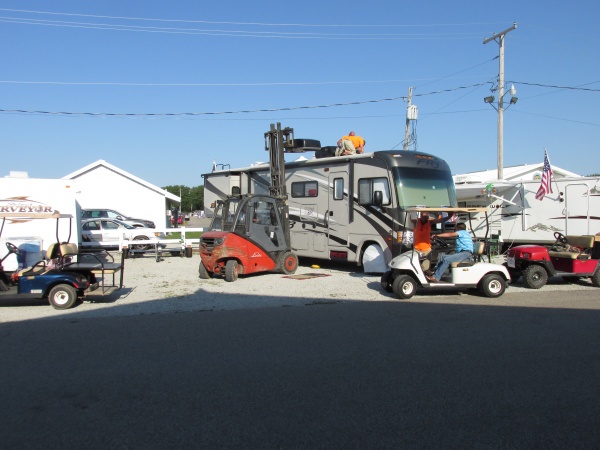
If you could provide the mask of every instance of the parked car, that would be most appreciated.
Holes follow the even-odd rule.
[[[111,247],[118,247],[119,240],[122,238],[139,241],[154,239],[165,239],[165,234],[161,232],[157,232],[149,228],[141,227],[136,227],[116,219],[90,219],[82,221],[82,237],[84,242],[105,242],[99,246],[106,248]],[[147,245],[136,245],[135,248],[149,250],[153,246],[149,244]]]
[[[179,224],[183,224],[184,219],[183,215],[180,215],[179,214],[177,223]],[[172,215],[171,217],[171,224],[174,225],[175,221],[174,217]]]
[[[101,218],[116,219],[122,222],[126,223],[135,227],[140,227],[155,228],[155,223],[149,220],[143,219],[132,218],[114,210],[108,209],[82,209],[82,219],[96,219]]]

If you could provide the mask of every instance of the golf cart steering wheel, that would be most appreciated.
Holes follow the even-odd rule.
[[[446,248],[450,246],[446,241],[436,235],[431,235],[431,244],[437,248]]]
[[[555,232],[554,234],[555,240],[556,238],[556,243],[567,244],[568,240],[567,239],[563,234],[559,232]]]
[[[19,253],[19,251],[17,247],[13,244],[9,242],[7,242],[5,243],[9,253]]]

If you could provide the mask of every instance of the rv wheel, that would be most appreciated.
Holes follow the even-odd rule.
[[[238,262],[235,260],[228,260],[226,264],[225,273],[225,280],[229,282],[237,281],[238,277]]]
[[[297,269],[298,265],[298,259],[296,255],[289,251],[285,251],[280,257],[278,263],[278,271],[279,271],[287,275],[290,275],[295,273]]]

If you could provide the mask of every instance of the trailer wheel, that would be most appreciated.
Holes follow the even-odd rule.
[[[294,274],[296,272],[298,265],[298,259],[296,255],[290,251],[286,251],[280,256],[278,264],[278,271],[288,275]]]
[[[533,264],[527,267],[523,272],[523,283],[525,287],[532,289],[538,289],[542,287],[546,284],[548,277],[546,270],[541,266]]]
[[[600,263],[599,263],[594,273],[591,277],[591,281],[593,286],[596,287],[600,287]]]
[[[228,260],[226,264],[225,273],[225,280],[228,282],[232,282],[237,280],[238,278],[238,262],[235,260]]]
[[[506,283],[503,277],[497,274],[487,274],[482,280],[480,284],[483,294],[487,297],[491,298],[495,298],[501,296],[505,291],[506,287]]]
[[[152,249],[152,245],[148,244],[144,245],[131,245],[132,250],[133,249],[140,250],[148,250]],[[133,238],[134,241],[149,240],[149,238],[145,236],[137,236]]]
[[[211,278],[209,273],[208,271],[202,262],[203,261],[200,261],[199,266],[199,278],[204,279],[209,279]]]
[[[50,303],[55,309],[59,310],[63,310],[71,308],[75,304],[77,300],[77,292],[75,288],[67,284],[59,284],[51,289],[49,293],[48,298]]]
[[[382,287],[386,292],[393,293],[393,288],[392,271],[386,271],[382,276],[380,282]]]
[[[417,287],[416,281],[409,275],[400,275],[396,277],[393,283],[393,290],[399,298],[405,299],[409,299],[415,295]]]

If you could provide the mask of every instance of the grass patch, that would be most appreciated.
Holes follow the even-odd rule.
[[[202,232],[186,232],[186,235],[185,233],[187,239],[192,239],[199,238],[202,234]],[[173,232],[165,237],[167,238],[165,239],[172,239],[177,240],[181,239],[181,232]]]

